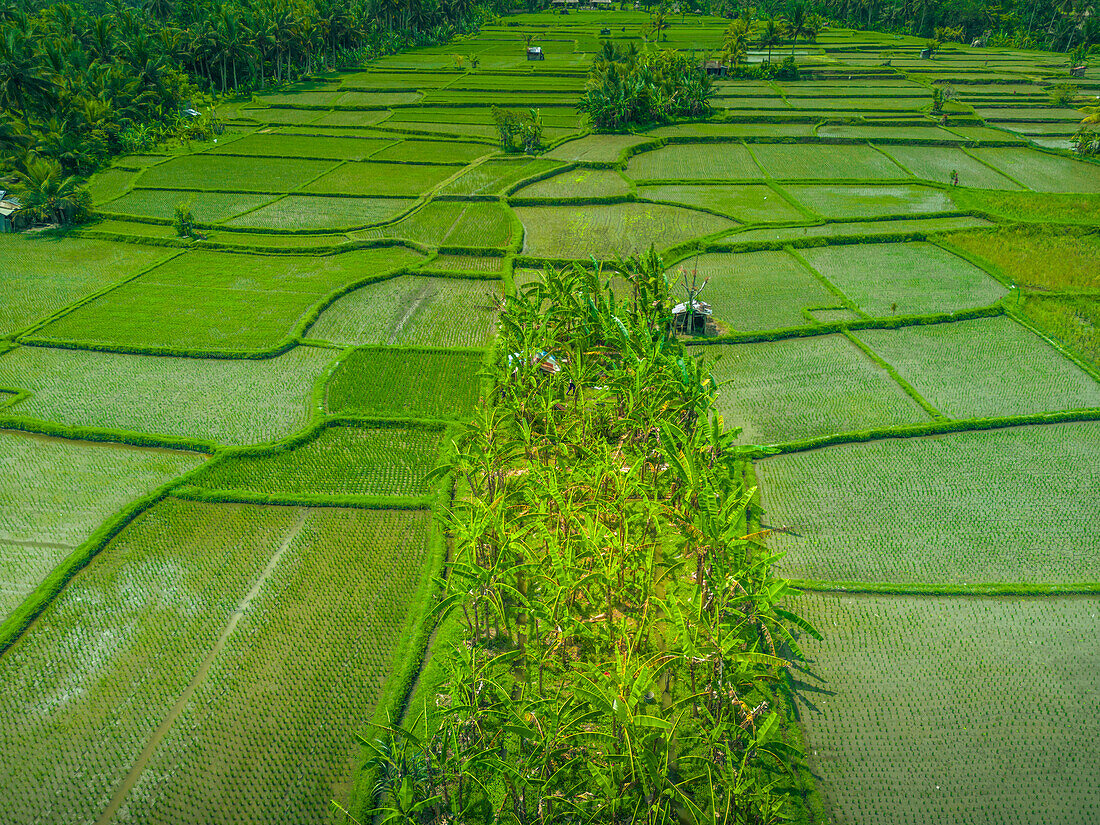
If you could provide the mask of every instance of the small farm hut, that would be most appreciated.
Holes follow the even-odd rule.
[[[529,61],[538,61],[545,60],[545,56],[541,47],[539,46],[529,46],[526,50],[526,59]]]
[[[691,335],[707,335],[716,333],[716,328],[712,318],[713,313],[709,304],[696,298],[677,305],[672,310],[674,328],[676,332]]]
[[[19,201],[13,198],[7,196],[5,190],[0,190],[0,233],[9,233],[17,231],[21,226],[23,222],[21,213],[22,207]]]
[[[591,0],[591,4],[593,8],[600,9],[607,9],[612,8],[613,4],[613,0]]]
[[[1069,73],[1071,77],[1076,78],[1083,78],[1087,67],[1086,65],[1079,65],[1071,68]]]
[[[727,73],[728,67],[722,62],[715,60],[707,60],[703,62],[702,67],[705,73],[710,76],[725,77]]]

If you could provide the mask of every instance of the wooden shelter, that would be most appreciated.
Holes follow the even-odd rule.
[[[18,200],[7,196],[5,190],[0,190],[0,233],[9,233],[17,231],[22,226],[23,222],[22,206]]]
[[[540,46],[529,46],[526,50],[526,59],[529,61],[538,61],[545,60],[545,54]]]
[[[678,333],[688,335],[704,336],[717,334],[717,329],[712,317],[713,312],[709,304],[696,298],[677,305],[672,310],[674,330]]]
[[[725,77],[729,68],[721,61],[713,60],[704,60],[701,67],[707,75],[721,77]]]

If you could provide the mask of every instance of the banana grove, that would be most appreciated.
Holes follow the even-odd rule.
[[[448,676],[433,699],[398,725],[379,726],[376,737],[362,739],[378,777],[372,815],[385,822],[614,823],[765,823],[781,821],[798,809],[797,751],[780,696],[786,667],[799,653],[795,635],[816,630],[781,604],[794,590],[770,573],[774,559],[749,531],[753,492],[729,451],[734,438],[713,410],[716,385],[701,360],[689,357],[671,331],[671,304],[659,257],[652,253],[615,264],[618,297],[600,267],[549,271],[507,300],[487,395],[454,442],[449,463],[434,472],[455,477],[455,497],[445,517],[454,550],[437,612],[458,628],[459,642],[447,653]]]

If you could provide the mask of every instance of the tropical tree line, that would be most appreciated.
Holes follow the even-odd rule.
[[[55,3],[38,9],[28,0],[0,0],[0,177],[15,183],[34,209],[40,207],[38,192],[50,192],[43,216],[72,218],[82,210],[78,182],[114,154],[145,150],[169,136],[204,138],[219,128],[212,111],[213,95],[286,82],[323,69],[344,67],[412,45],[443,42],[478,25],[486,11],[471,0],[147,0],[136,6],[115,2],[98,12],[77,3]]]
[[[714,91],[711,79],[701,67],[696,57],[668,49],[638,49],[634,42],[622,47],[611,41],[603,41],[599,52],[594,59],[585,90],[577,106],[598,129],[613,130],[667,122],[679,118],[703,119],[710,114],[711,108],[708,102]]]
[[[718,11],[728,17],[771,18],[788,15],[793,7],[803,7],[806,14],[816,14],[836,24],[848,27],[892,32],[930,38],[936,36],[937,29],[950,33],[950,39],[968,42],[980,38],[987,44],[1060,51],[1087,49],[1100,42],[1100,23],[1094,3],[1083,0],[720,0]]]
[[[799,655],[795,633],[818,633],[782,604],[794,591],[770,572],[773,559],[746,526],[753,493],[731,448],[734,437],[713,409],[716,384],[701,360],[688,354],[672,333],[668,286],[660,260],[651,253],[619,264],[620,301],[599,269],[551,270],[505,303],[489,392],[454,444],[451,462],[435,471],[456,478],[455,496],[444,521],[453,541],[453,555],[437,612],[458,631],[453,649],[434,654],[447,660],[449,680],[401,725],[383,726],[363,740],[378,778],[373,816],[386,823],[644,823],[658,825],[677,823],[774,823],[791,813],[798,750],[786,742],[787,723],[777,698],[791,658]]]

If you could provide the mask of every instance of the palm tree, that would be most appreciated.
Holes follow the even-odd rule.
[[[791,57],[794,58],[795,50],[795,44],[799,38],[809,34],[807,7],[804,2],[792,2],[787,8],[785,19],[786,34],[792,41],[792,48]]]
[[[18,192],[24,207],[32,215],[42,220],[51,220],[60,224],[79,219],[90,204],[90,195],[81,185],[80,179],[75,176],[65,176],[59,163],[40,159],[30,161],[18,174],[20,180]]]
[[[27,130],[31,129],[29,113],[32,105],[37,109],[54,93],[55,83],[43,73],[28,44],[16,31],[10,30],[0,40],[0,102],[12,111],[19,113]]]
[[[741,63],[745,56],[751,37],[752,25],[746,18],[735,18],[725,30],[724,37],[723,58],[728,64],[733,65]]]
[[[781,42],[782,36],[782,26],[778,19],[774,18],[768,18],[765,22],[763,29],[758,40],[759,45],[763,48],[767,48],[768,52],[768,62],[771,63],[772,49]]]

